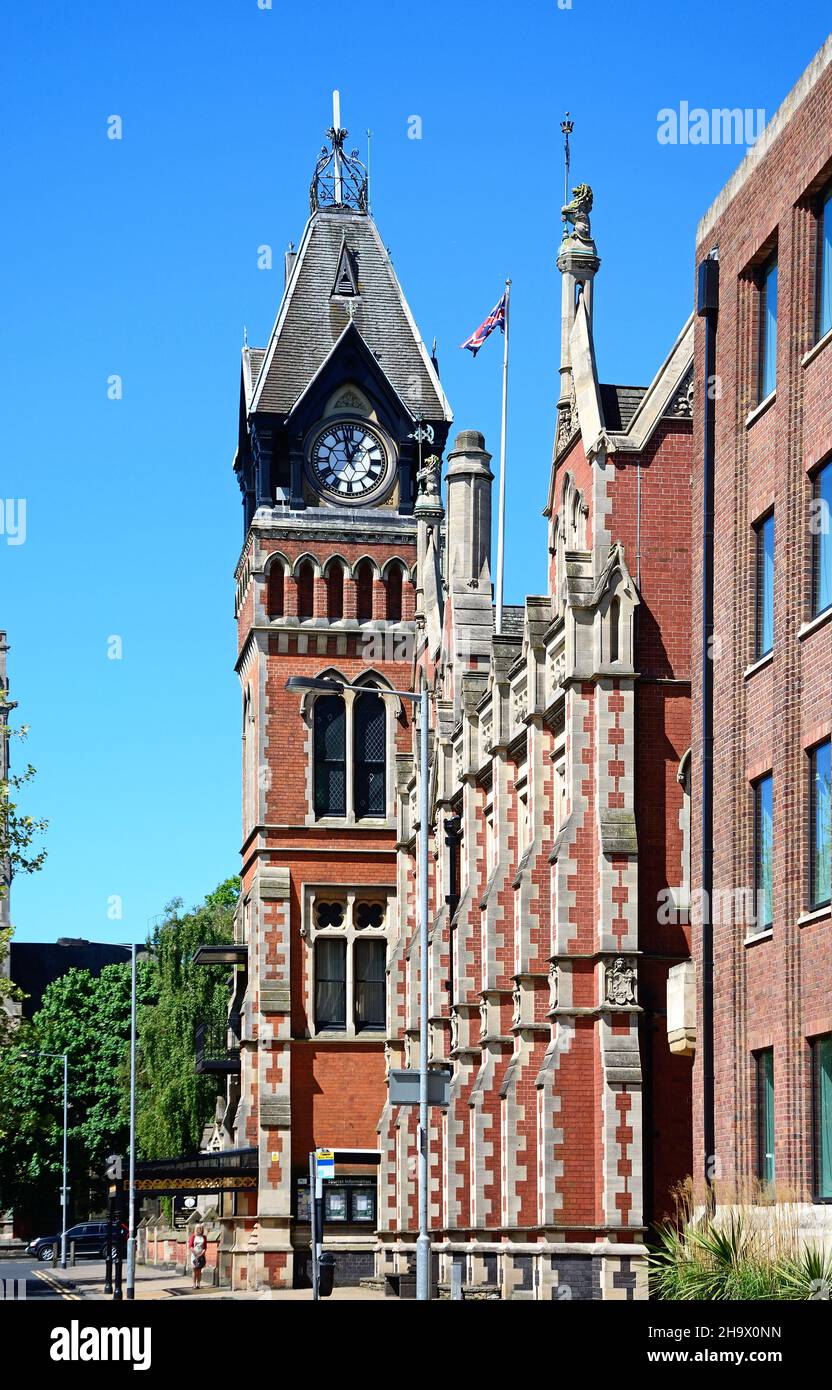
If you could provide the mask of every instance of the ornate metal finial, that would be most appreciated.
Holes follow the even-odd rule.
[[[310,210],[314,212],[321,208],[331,208],[336,210],[368,212],[368,174],[365,165],[360,161],[357,148],[345,154],[344,145],[349,131],[340,126],[340,99],[337,91],[333,96],[333,125],[326,131],[331,147],[322,146],[310,187]]]

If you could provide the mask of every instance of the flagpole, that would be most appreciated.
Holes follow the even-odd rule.
[[[495,631],[499,635],[502,630],[505,514],[506,441],[507,433],[507,402],[510,311],[509,307],[511,279],[507,278],[505,282],[504,347],[502,383],[502,398],[498,527]]]

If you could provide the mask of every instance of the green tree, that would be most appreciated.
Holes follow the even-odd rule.
[[[6,769],[5,775],[0,778],[0,899],[8,897],[12,880],[17,873],[33,873],[41,868],[46,856],[46,849],[33,850],[35,838],[46,830],[48,821],[36,819],[21,811],[18,798],[21,791],[35,777],[35,770],[30,763],[21,774],[8,773],[8,743],[14,737],[24,740],[28,732],[26,725],[14,730],[7,723],[8,713],[17,706],[8,700],[6,689],[0,686],[0,769]],[[21,1002],[25,996],[9,979],[6,966],[13,928],[0,929],[0,1051],[11,1043],[15,1022],[9,1004]],[[0,1091],[0,1105],[4,1103],[5,1096]]]
[[[0,1209],[24,1204],[35,1220],[55,1220],[62,1159],[63,1109],[63,1069],[60,1057],[46,1057],[46,1053],[69,1055],[69,1101],[68,1161],[71,1211],[77,1219],[89,1215],[103,1200],[102,1178],[107,1153],[127,1151],[129,1110],[130,965],[108,965],[98,977],[74,968],[48,986],[32,1023],[18,1025],[11,1043],[0,1051]],[[169,905],[164,920],[151,935],[147,957],[138,961],[138,1073],[137,1128],[140,1157],[172,1156],[196,1148],[215,1105],[215,1081],[195,1075],[194,1034],[197,1022],[224,1021],[228,1004],[227,971],[193,966],[192,953],[204,942],[229,942],[233,936],[233,912],[239,890],[238,879],[229,879],[207,896],[205,903],[183,914],[180,902]]]
[[[2,1075],[9,1104],[0,1120],[0,1205],[10,1205],[24,1198],[29,1209],[49,1210],[60,1184],[63,1130],[63,1064],[59,1055],[67,1053],[69,1073],[68,1179],[71,1211],[83,1218],[100,1199],[107,1153],[127,1150],[130,1005],[130,967],[125,964],[108,965],[97,978],[87,970],[73,969],[50,984],[44,992],[42,1006],[3,1059]],[[137,998],[145,1008],[152,1003],[153,971],[145,961],[138,962]]]
[[[26,996],[23,991],[12,982],[6,971],[6,968],[13,928],[0,929],[0,1051],[9,1044],[16,1024],[10,1006],[23,1001]]]
[[[194,1039],[196,1025],[203,1022],[223,1026],[228,1006],[227,970],[193,965],[192,958],[199,944],[226,943],[233,939],[233,919],[240,883],[233,877],[220,884],[200,906],[183,913],[180,899],[167,906],[164,919],[154,930],[148,944],[155,973],[155,1003],[139,1011],[140,1064],[137,1124],[139,1147],[144,1157],[169,1157],[197,1149],[203,1129],[215,1111],[217,1080],[195,1074]]]

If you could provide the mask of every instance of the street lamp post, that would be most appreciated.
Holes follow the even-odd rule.
[[[61,1201],[62,1211],[61,1257],[61,1269],[67,1269],[67,1212],[68,1198],[67,1177],[68,1155],[68,1053],[58,1054],[38,1051],[23,1051],[19,1055],[30,1059],[39,1056],[63,1060],[63,1124]]]
[[[373,694],[390,695],[409,700],[420,707],[419,815],[420,833],[419,895],[420,904],[419,945],[421,972],[420,1011],[418,1164],[419,1228],[416,1253],[416,1297],[420,1302],[430,1299],[430,1262],[431,1246],[428,1225],[428,1018],[428,953],[429,949],[428,906],[429,800],[428,796],[429,766],[429,695],[426,684],[420,692],[373,687]],[[286,680],[286,690],[340,694],[346,689],[366,693],[368,687],[325,678],[294,676]]]

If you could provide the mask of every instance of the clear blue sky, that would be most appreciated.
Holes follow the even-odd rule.
[[[46,869],[14,885],[12,913],[21,940],[79,934],[101,940],[139,937],[172,895],[194,903],[238,865],[240,698],[234,673],[233,571],[241,539],[240,498],[232,472],[243,323],[253,344],[265,343],[280,298],[283,248],[304,228],[309,181],[337,85],[352,144],[373,128],[373,210],[424,336],[437,337],[443,378],[459,427],[481,427],[495,453],[498,445],[500,348],[491,341],[475,361],[457,347],[497,300],[505,274],[514,277],[506,598],[541,591],[545,574],[544,506],[557,390],[562,113],[568,107],[575,121],[572,175],[595,189],[593,229],[603,263],[597,282],[596,333],[603,379],[647,383],[691,308],[694,225],[743,154],[732,146],[661,146],[656,139],[658,110],[680,106],[775,108],[827,36],[828,4],[682,3],[538,0],[286,5],[260,10],[256,0],[173,5],[156,0],[48,4],[6,7],[0,68],[3,304],[0,325],[3,395],[0,498],[27,499],[27,540],[12,547],[0,535],[0,626],[9,629],[11,674],[38,779],[26,805],[50,820]],[[257,246],[274,247],[275,270],[257,270]],[[107,378],[122,375],[123,400],[107,400]],[[123,118],[123,140],[106,138],[111,114]],[[108,898],[123,899],[123,921],[108,921]],[[108,660],[108,637],[122,638],[123,659]],[[422,117],[422,140],[406,137],[411,115]]]

